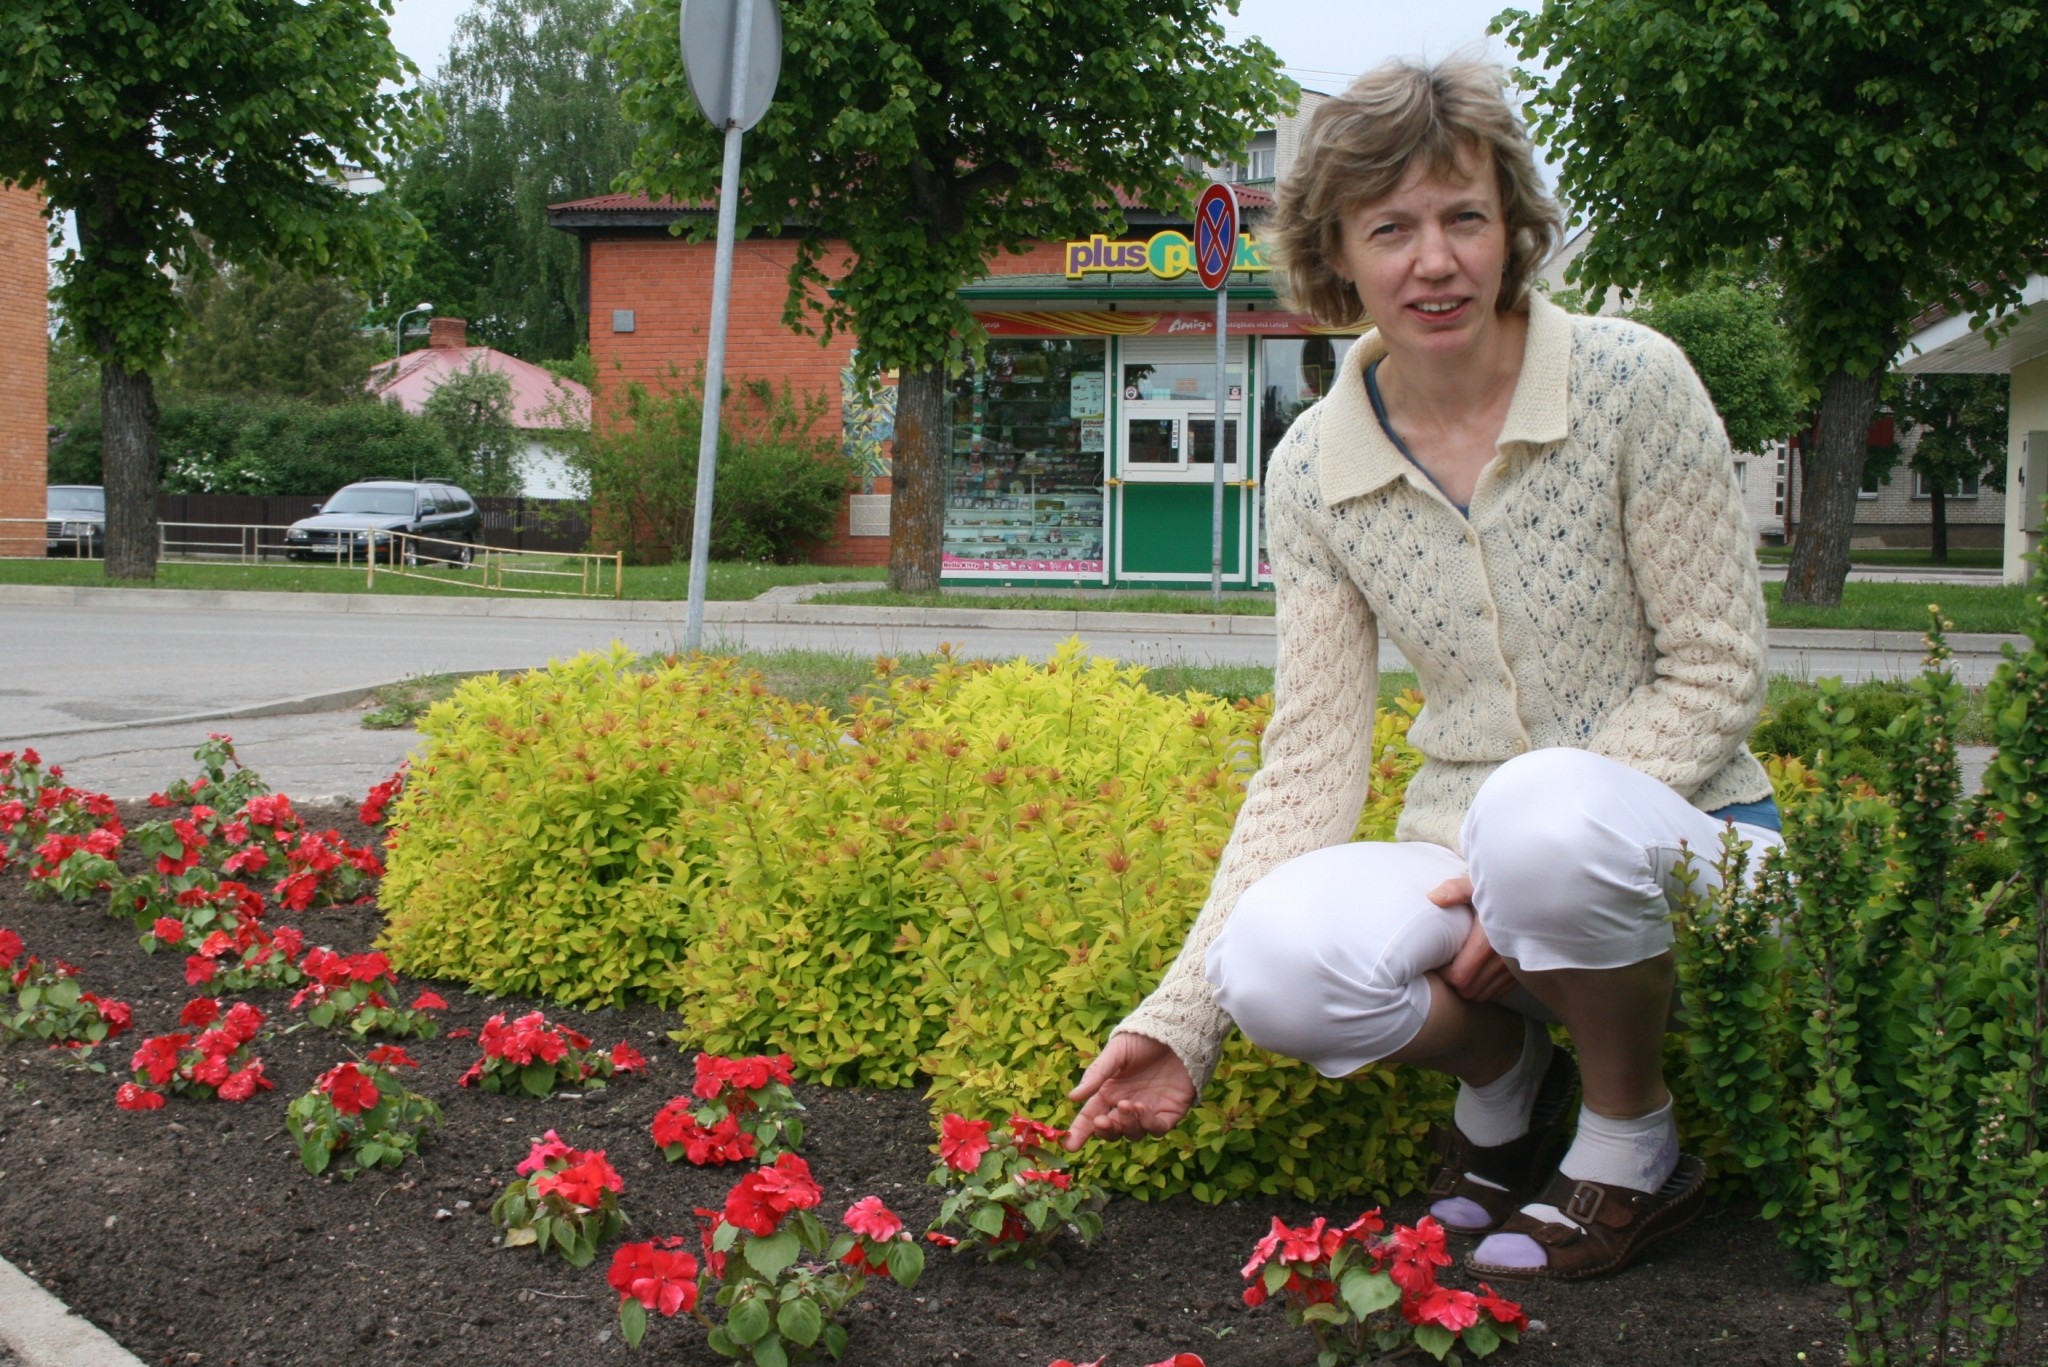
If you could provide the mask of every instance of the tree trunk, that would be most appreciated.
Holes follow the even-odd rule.
[[[154,579],[160,545],[156,505],[158,489],[158,411],[148,370],[130,371],[113,361],[102,364],[103,455],[106,513],[104,572],[109,579]]]
[[[898,592],[936,592],[940,585],[945,504],[944,485],[948,436],[945,418],[946,367],[943,361],[923,367],[903,369],[897,390],[890,518],[889,585]]]
[[[1782,593],[1784,603],[1831,607],[1839,605],[1848,567],[1848,554],[1867,447],[1869,426],[1876,408],[1882,369],[1858,377],[1839,369],[1829,375],[1822,392],[1816,446],[1805,463],[1806,480],[1802,490],[1799,535]]]
[[[1946,522],[1946,493],[1943,481],[1932,478],[1928,480],[1931,496],[1931,556],[1936,563],[1946,563],[1948,559],[1948,540]]]

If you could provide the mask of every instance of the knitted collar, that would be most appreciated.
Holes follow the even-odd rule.
[[[1387,352],[1376,330],[1366,334],[1351,348],[1342,372],[1323,405],[1318,454],[1319,485],[1326,505],[1365,495],[1394,479],[1422,477],[1388,438],[1374,414],[1363,381],[1364,367]],[[1537,293],[1531,292],[1523,364],[1496,447],[1505,456],[1511,448],[1563,441],[1569,433],[1569,369],[1572,344],[1572,317]]]

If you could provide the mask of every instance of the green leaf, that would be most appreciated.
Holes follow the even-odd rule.
[[[1000,1234],[1004,1224],[1005,1212],[999,1205],[983,1204],[972,1211],[968,1218],[969,1226],[991,1238]]]
[[[801,1251],[797,1234],[786,1228],[769,1237],[749,1236],[742,1249],[747,1262],[765,1278],[772,1281],[785,1269],[793,1264]]]
[[[1425,1324],[1413,1327],[1414,1343],[1441,1361],[1456,1342],[1456,1335],[1437,1325]]]
[[[1354,1267],[1347,1270],[1340,1282],[1340,1293],[1347,1306],[1361,1321],[1376,1312],[1396,1304],[1400,1297],[1399,1289],[1389,1276],[1382,1272],[1373,1272],[1363,1267]]]
[[[1483,1317],[1460,1333],[1460,1346],[1477,1357],[1484,1357],[1495,1351],[1501,1343],[1501,1338],[1491,1322]]]
[[[749,1298],[732,1307],[727,1318],[727,1328],[736,1342],[749,1345],[755,1344],[771,1331],[771,1316],[768,1307],[757,1299]]]
[[[777,1326],[782,1336],[790,1341],[807,1348],[815,1342],[822,1330],[823,1318],[817,1306],[810,1299],[800,1298],[785,1302],[777,1316]]]
[[[752,1350],[752,1354],[756,1367],[787,1367],[788,1355],[780,1339],[771,1337],[755,1344]]]
[[[520,1076],[521,1086],[529,1095],[539,1098],[545,1098],[552,1092],[556,1076],[555,1066],[546,1064],[529,1064],[522,1067]]]
[[[890,1244],[885,1257],[889,1275],[899,1285],[907,1289],[913,1287],[919,1279],[925,1264],[925,1255],[923,1250],[915,1241],[899,1240]]]
[[[620,1332],[629,1347],[637,1348],[645,1334],[648,1323],[646,1307],[639,1301],[629,1296],[621,1300],[619,1308]]]

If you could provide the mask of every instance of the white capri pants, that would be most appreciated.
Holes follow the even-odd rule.
[[[1674,944],[1669,915],[1680,884],[1673,874],[1690,855],[1696,889],[1717,887],[1720,840],[1729,824],[1694,807],[1667,785],[1617,761],[1577,748],[1549,748],[1526,753],[1501,765],[1479,790],[1461,830],[1465,857],[1429,842],[1365,842],[1329,847],[1282,864],[1246,890],[1208,950],[1205,968],[1215,999],[1250,1040],[1269,1051],[1305,1060],[1325,1076],[1340,1077],[1401,1050],[1425,1024],[1432,988],[1424,974],[1447,966],[1468,935],[1474,912],[1434,905],[1427,894],[1449,878],[1470,876],[1474,909],[1495,951],[1528,970],[1619,968],[1656,957]],[[1774,830],[1736,823],[1755,857],[1783,842]],[[1519,986],[1502,1004],[1537,1019],[1554,1020]]]

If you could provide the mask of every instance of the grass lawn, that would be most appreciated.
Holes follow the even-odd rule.
[[[706,594],[713,601],[744,601],[778,585],[836,583],[864,586],[822,595],[812,601],[850,605],[1272,615],[1271,593],[1227,593],[1219,610],[1206,592],[1132,591],[901,594],[879,586],[887,573],[881,568],[713,563]],[[1907,583],[1848,583],[1837,609],[1793,608],[1780,605],[1781,585],[1764,585],[1772,626],[1920,631],[1926,626],[1926,604],[1938,601],[1957,632],[2017,632],[2027,591],[2024,585],[1942,585]],[[381,568],[371,590],[362,571],[315,565],[231,565],[166,561],[154,581],[129,586],[188,589],[476,596],[483,591],[481,572],[437,568],[400,576]],[[64,560],[0,560],[0,583],[109,585],[99,563]],[[688,595],[688,565],[626,567],[623,596],[627,599],[682,602]],[[560,588],[563,580],[506,573],[507,587]],[[576,562],[533,561],[527,569],[571,569]]]
[[[242,565],[164,561],[154,582],[121,582],[122,587],[453,596],[477,596],[483,591],[481,571],[435,568],[400,576],[380,567],[372,590],[364,570],[321,565]],[[884,569],[715,562],[708,568],[707,599],[722,601],[751,599],[775,585],[878,581],[887,577]],[[110,586],[99,561],[53,560],[0,560],[0,583]],[[625,567],[623,597],[638,600],[686,600],[688,591],[689,568],[685,565]],[[504,581],[508,588],[561,589],[565,581],[535,571],[576,572],[578,561],[519,558],[526,573],[507,568]]]
[[[1930,550],[1923,548],[1892,548],[1852,550],[1848,556],[1852,565],[1963,569],[2000,569],[2003,564],[2003,550],[1995,547],[1963,548],[1951,546],[1947,561],[1934,561]],[[1760,562],[1768,564],[1789,564],[1792,554],[1790,547],[1759,547],[1756,554]]]
[[[2008,633],[2018,631],[2027,591],[2024,585],[1982,585],[1846,583],[1841,606],[1834,608],[1787,607],[1779,602],[1783,586],[1766,583],[1764,587],[1772,627],[1786,627],[1921,631],[1927,626],[1926,605],[1938,601],[1958,632]],[[905,594],[882,589],[861,589],[820,594],[813,602],[878,606],[977,607],[1085,611],[1129,611],[1271,615],[1274,609],[1270,594],[1226,595],[1220,610],[1212,606],[1209,594],[1160,591],[1080,594],[1050,592]]]

